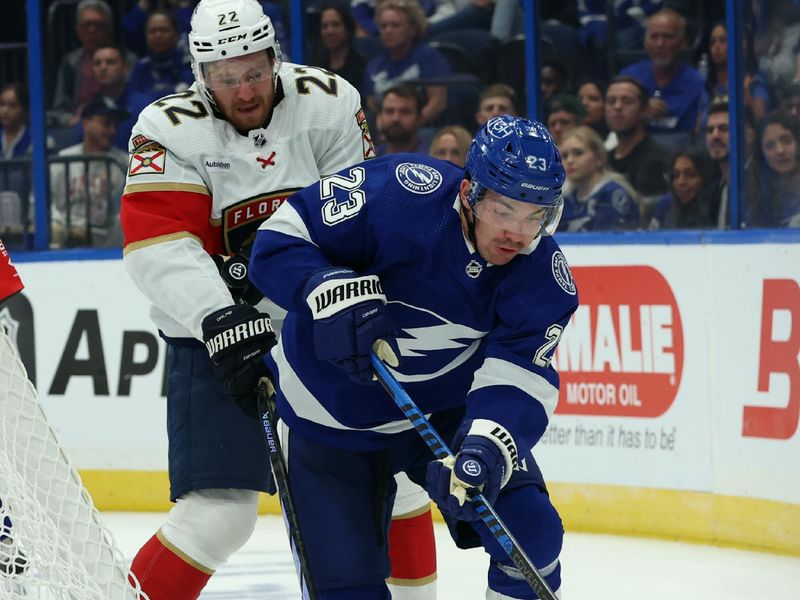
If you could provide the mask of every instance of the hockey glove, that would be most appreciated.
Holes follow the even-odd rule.
[[[314,319],[313,335],[316,354],[319,359],[330,361],[346,371],[350,378],[359,383],[368,384],[375,380],[370,363],[370,353],[374,343],[377,355],[392,367],[398,366],[399,351],[395,339],[395,329],[385,307],[386,300],[377,275],[359,277],[353,270],[342,268],[332,268],[315,273],[305,286],[305,297]]]
[[[212,313],[204,318],[202,324],[203,337],[216,375],[220,380],[225,393],[234,397],[247,414],[257,416],[255,401],[255,390],[260,378],[269,374],[263,359],[276,342],[276,337],[268,314],[258,312],[254,307],[243,305],[233,305]]]
[[[264,296],[248,277],[249,259],[247,255],[238,253],[230,257],[219,255],[211,255],[217,267],[221,277],[227,286],[236,304],[245,304],[253,306],[262,300]]]
[[[474,490],[482,492],[487,501],[493,504],[497,498],[502,487],[510,477],[513,466],[516,461],[516,450],[507,431],[498,425],[489,421],[477,420],[471,424],[470,432],[465,436],[455,457],[451,457],[430,462],[427,469],[427,491],[440,508],[458,519],[471,521],[480,519],[469,499]]]

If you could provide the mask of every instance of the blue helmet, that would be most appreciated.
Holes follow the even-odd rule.
[[[565,179],[565,173],[559,152],[548,131],[540,122],[507,115],[491,118],[477,133],[468,150],[465,167],[471,178],[472,184],[468,198],[469,204],[473,207],[487,189],[514,200],[551,207],[560,206],[563,202],[561,192]]]

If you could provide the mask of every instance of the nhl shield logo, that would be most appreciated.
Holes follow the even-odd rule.
[[[251,131],[250,136],[253,142],[255,147],[262,148],[266,143],[266,137],[262,129],[255,131]]]
[[[477,260],[473,259],[468,264],[465,269],[467,276],[474,279],[479,277],[483,269],[483,267]]]

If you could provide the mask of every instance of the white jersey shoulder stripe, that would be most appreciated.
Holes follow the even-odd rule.
[[[518,388],[526,392],[541,403],[549,420],[551,418],[558,402],[558,389],[551,384],[544,378],[537,374],[508,361],[491,357],[486,359],[480,368],[476,371],[470,392],[486,387],[504,385],[510,385]]]

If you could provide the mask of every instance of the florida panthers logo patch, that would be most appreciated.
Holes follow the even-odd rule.
[[[396,178],[403,188],[415,194],[427,194],[432,192],[439,188],[443,180],[441,173],[437,170],[430,166],[418,163],[402,163],[396,167]]]

